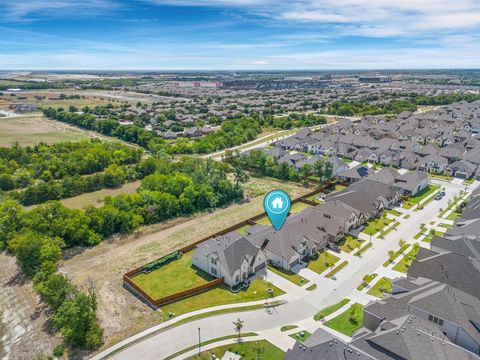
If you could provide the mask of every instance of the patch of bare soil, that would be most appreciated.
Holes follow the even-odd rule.
[[[1,337],[0,346],[0,354],[2,360],[29,360],[34,359],[43,355],[51,355],[53,350],[54,346],[60,343],[60,339],[53,333],[47,318],[47,309],[40,303],[39,298],[34,292],[31,281],[25,278],[17,266],[14,257],[1,253],[0,256],[0,323],[0,333]]]

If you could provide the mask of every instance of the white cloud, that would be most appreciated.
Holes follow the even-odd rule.
[[[40,0],[0,0],[0,10],[2,13],[2,22],[10,22],[31,19],[37,16],[64,16],[69,14],[72,16],[82,16],[91,15],[121,7],[120,3],[112,0]]]

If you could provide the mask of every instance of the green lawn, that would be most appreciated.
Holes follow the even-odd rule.
[[[427,187],[415,195],[415,196],[411,197],[403,203],[402,207],[406,209],[409,209],[420,202],[431,194],[439,190],[441,186],[433,184],[429,184]]]
[[[307,291],[312,291],[316,289],[317,287],[317,283],[316,285],[315,283],[311,285],[306,288]]]
[[[323,202],[323,201],[318,198],[320,194],[317,194],[313,195],[307,198],[308,200],[313,201],[319,204]]]
[[[457,195],[454,198],[443,211],[440,212],[439,217],[444,218],[445,214],[450,210],[452,209],[456,209],[458,205],[462,202],[462,197]],[[452,212],[455,213],[455,210]]]
[[[373,244],[370,242],[368,243],[357,251],[356,252],[354,255],[356,256],[360,256],[361,255],[371,247],[372,247]]]
[[[476,180],[475,176],[474,176],[469,179],[463,181],[463,185],[469,185],[473,184]]]
[[[385,267],[387,267],[389,265],[402,253],[411,245],[407,244],[404,244],[403,246],[393,254],[392,258],[390,258],[382,265]]]
[[[307,331],[300,331],[294,334],[288,335],[292,338],[296,340],[301,342],[305,342],[311,335],[312,334]]]
[[[440,180],[450,181],[453,180],[453,176],[441,174],[437,174],[429,173],[429,177]]]
[[[431,243],[431,239],[432,240],[434,236],[442,236],[443,234],[442,232],[436,231],[432,232],[430,231],[427,236],[422,239],[423,242]]]
[[[314,320],[318,321],[337,311],[345,305],[351,300],[347,298],[346,298],[333,305],[326,307],[322,309],[316,314],[314,316]]]
[[[410,214],[406,214],[403,218],[406,219],[408,219],[412,216]]]
[[[450,220],[454,220],[462,215],[460,214],[462,213],[455,211],[452,212],[448,215],[446,219]]]
[[[268,266],[268,269],[273,272],[286,279],[299,286],[301,286],[309,282],[309,280],[305,278],[300,276],[299,274],[279,268],[276,268],[272,266]]]
[[[267,289],[272,288],[274,297],[285,293],[284,292],[271,284],[260,278],[258,278],[252,281],[248,289],[245,289],[237,293],[232,293],[227,285],[222,285],[202,293],[164,305],[161,309],[165,315],[171,312],[175,313],[177,316],[181,314],[193,311],[210,307],[228,304],[256,301],[268,298]]]
[[[363,241],[357,238],[350,235],[346,235],[339,243],[339,245],[342,251],[349,253],[353,250],[357,248],[359,248]]]
[[[344,261],[331,270],[330,272],[325,275],[325,277],[330,278],[331,278],[338,272],[348,265],[348,261],[346,260],[345,260]]]
[[[225,353],[228,351],[242,355],[242,359],[248,360],[257,359],[257,355],[260,354],[262,360],[276,360],[284,358],[285,354],[282,350],[265,340],[258,340],[260,341],[255,341],[236,343],[217,347],[203,352],[199,356],[198,354],[188,358],[190,360],[209,360],[213,359],[213,354],[215,354],[216,358],[221,359]]]
[[[380,298],[383,298],[386,293],[391,293],[392,289],[391,279],[384,277],[382,277],[372,288],[367,291],[367,294]]]
[[[319,274],[323,273],[324,271],[335,264],[339,259],[337,256],[331,254],[326,251],[322,251],[318,253],[318,258],[309,262],[308,267],[310,270],[314,271]]]
[[[297,213],[309,207],[311,207],[311,205],[304,203],[299,201],[299,202],[292,204],[290,211],[291,214]]]
[[[363,307],[361,304],[355,303],[347,310],[341,314],[334,318],[326,322],[325,325],[345,335],[350,336],[358,329],[363,326]]]
[[[167,265],[160,268],[147,274],[142,273],[132,278],[133,282],[140,287],[151,296],[156,299],[167,296],[198,286],[202,285],[214,279],[214,278],[205,272],[197,268],[192,265],[192,252],[183,255],[179,260],[171,262]]]
[[[418,251],[420,247],[418,244],[414,244],[413,248],[393,267],[393,271],[394,270],[405,273],[409,270],[408,269],[415,258]]]
[[[398,217],[402,215],[403,214],[398,211],[393,209],[388,209],[390,210],[386,210],[385,213],[390,214],[394,216]]]
[[[373,235],[380,231],[394,220],[389,219],[384,216],[380,217],[382,218],[376,218],[370,221],[363,231],[365,233],[368,235]]]
[[[363,281],[362,282],[357,288],[357,290],[361,291],[362,290],[375,278],[376,278],[377,274],[375,273],[374,273],[365,276]]]

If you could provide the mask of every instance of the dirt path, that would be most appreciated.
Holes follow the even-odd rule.
[[[248,203],[232,205],[224,209],[219,209],[211,213],[203,213],[192,217],[173,220],[144,229],[141,233],[110,239],[97,246],[72,255],[70,259],[64,261],[61,266],[61,271],[65,274],[76,284],[84,287],[93,286],[98,295],[98,314],[104,328],[106,346],[110,346],[122,339],[149,327],[163,320],[163,315],[159,312],[150,309],[135,298],[122,287],[122,274],[127,271],[151,261],[185,245],[207,236],[228,226],[246,219],[263,210],[263,197],[257,195],[276,188],[283,188],[289,192],[292,197],[297,197],[308,192],[310,190],[291,184],[284,184],[268,179],[256,179],[253,190],[257,196]]]
[[[38,298],[33,291],[31,282],[26,280],[19,270],[15,262],[15,258],[1,253],[0,256],[0,274],[2,275],[0,279],[0,320],[2,324],[0,324],[1,345],[0,354],[2,360],[31,360],[43,354],[50,355],[54,346],[60,342],[53,334],[49,333],[49,328],[43,306],[39,302]]]

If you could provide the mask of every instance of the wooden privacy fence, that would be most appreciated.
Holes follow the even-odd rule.
[[[144,271],[144,266],[142,266],[127,272],[123,276],[123,286],[148,304],[155,308],[168,303],[200,293],[224,283],[224,279],[222,278],[213,280],[205,284],[158,299],[153,298],[131,280],[135,276]],[[238,229],[246,225],[254,225],[255,221],[267,215],[266,212],[262,212],[243,221],[201,239],[193,243],[178,250],[184,254],[195,249],[197,245],[207,240],[230,232]],[[316,203],[308,199],[308,198],[326,190],[337,183],[335,181],[324,181],[320,187],[296,199],[292,200],[292,205],[300,201],[309,205],[317,205]]]
[[[192,288],[167,296],[160,298],[153,298],[140,287],[133,282],[131,278],[137,275],[143,271],[143,267],[141,267],[128,272],[123,275],[123,286],[128,290],[141,299],[146,302],[151,306],[155,308],[172,302],[178,300],[194,295],[198,294],[224,283],[224,279],[222,278],[213,280],[205,284]]]

